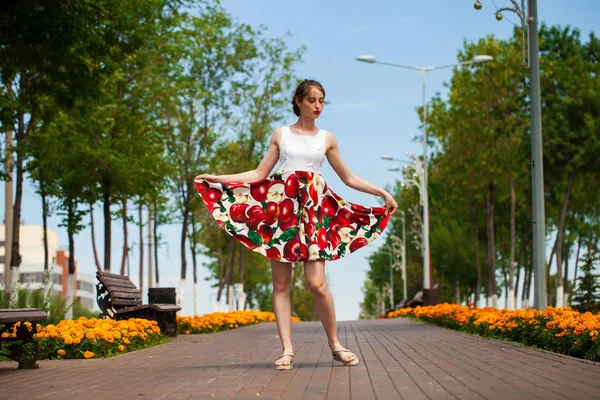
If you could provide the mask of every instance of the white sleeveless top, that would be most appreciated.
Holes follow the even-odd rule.
[[[321,130],[316,134],[309,136],[305,136],[292,133],[289,127],[281,127],[282,133],[279,149],[280,155],[280,169],[291,171],[308,171],[320,174],[325,156],[326,145],[325,144],[327,131]]]

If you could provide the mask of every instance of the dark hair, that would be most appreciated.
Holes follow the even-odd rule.
[[[301,101],[307,96],[309,95],[310,89],[312,87],[316,88],[322,92],[325,98],[325,91],[322,85],[318,81],[306,79],[298,85],[292,98],[293,111],[296,116],[300,116],[300,109],[295,100]]]

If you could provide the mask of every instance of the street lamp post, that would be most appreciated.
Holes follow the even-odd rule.
[[[402,229],[402,239],[401,239],[395,235],[390,235],[390,239],[392,240],[392,246],[400,250],[401,260],[401,266],[400,264],[401,271],[401,275],[403,283],[403,299],[406,299],[408,297],[407,292],[407,284],[406,261],[406,254],[405,239],[406,235],[405,230],[405,211],[401,210],[403,228]]]
[[[496,19],[501,20],[503,11],[514,12],[520,19],[522,34],[523,65],[530,68],[531,128],[531,149],[532,159],[531,163],[532,173],[532,213],[533,235],[533,260],[534,282],[534,307],[538,309],[544,309],[547,304],[546,286],[545,231],[545,214],[543,168],[543,154],[541,116],[541,102],[539,68],[538,24],[537,11],[537,0],[528,0],[527,10],[525,7],[525,0],[520,0],[520,6],[516,0],[510,0],[512,7],[504,7],[496,10]],[[482,8],[481,2],[476,0],[474,7],[478,10]],[[528,43],[525,43],[525,32],[526,28],[528,33]],[[525,57],[525,51],[526,45],[529,51],[527,61]]]
[[[429,260],[429,209],[427,187],[427,111],[426,88],[426,76],[428,72],[439,69],[450,68],[457,66],[484,62],[493,60],[492,56],[484,55],[477,55],[471,60],[448,65],[425,67],[404,65],[400,64],[377,61],[375,57],[370,55],[362,55],[355,58],[359,61],[374,64],[374,63],[419,71],[422,77],[423,113],[423,158],[422,162],[423,174],[423,178],[422,185],[424,190],[423,203],[423,228],[422,232],[423,254],[423,264],[424,274],[423,289],[429,289],[432,285],[432,275],[431,266]]]

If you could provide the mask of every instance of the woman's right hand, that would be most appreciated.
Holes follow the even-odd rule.
[[[202,174],[195,177],[195,180],[199,180],[214,181],[212,182],[216,181],[217,177],[216,175],[208,174]]]
[[[398,205],[394,198],[390,193],[386,192],[384,196],[386,212],[391,215],[395,213],[395,212],[398,208]]]

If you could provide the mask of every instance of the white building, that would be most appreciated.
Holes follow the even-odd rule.
[[[20,250],[22,261],[19,270],[19,283],[31,290],[35,290],[41,287],[44,274],[44,258],[43,227],[39,225],[20,225]],[[48,245],[50,280],[53,294],[58,294],[65,300],[67,291],[66,285],[67,281],[69,252],[59,248],[59,235],[55,232],[48,230]],[[95,277],[79,272],[79,262],[75,258],[75,274],[76,290],[75,295],[84,307],[91,309],[96,308],[95,293]],[[0,284],[4,284],[5,252],[5,226],[0,224]]]

